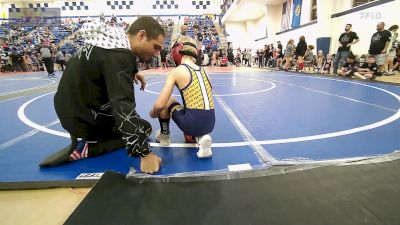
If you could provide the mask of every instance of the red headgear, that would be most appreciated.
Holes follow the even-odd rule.
[[[189,45],[195,48],[197,48],[198,47],[194,44],[190,42],[180,43],[176,42],[173,46],[171,50],[171,54],[172,58],[174,61],[176,66],[179,66],[181,63],[182,57],[185,55],[191,56],[195,58],[197,58],[197,54],[194,53],[189,51],[183,51],[183,46],[185,45]]]

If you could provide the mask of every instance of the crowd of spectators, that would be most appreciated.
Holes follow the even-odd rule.
[[[344,31],[337,40],[339,46],[336,52],[332,53],[315,50],[315,46],[307,44],[306,36],[301,36],[295,45],[295,40],[291,39],[284,45],[279,41],[275,44],[266,44],[263,49],[232,49],[231,45],[226,49],[220,46],[220,37],[211,16],[196,16],[194,17],[185,17],[179,35],[185,35],[194,38],[197,44],[200,55],[197,64],[205,66],[229,66],[227,65],[267,68],[278,70],[305,72],[312,72],[322,74],[336,74],[340,76],[353,77],[361,79],[374,79],[378,76],[387,75],[393,75],[399,70],[400,58],[400,44],[398,40],[398,25],[393,25],[385,31],[385,24],[381,21],[377,26],[377,32],[372,35],[369,49],[359,56],[353,54],[351,47],[361,40],[356,33],[352,31],[352,24],[347,24]],[[44,70],[45,61],[42,52],[43,48],[48,48],[53,62],[58,62],[62,71],[74,52],[84,44],[82,39],[78,32],[59,43],[60,31],[68,35],[74,33],[84,22],[92,22],[92,17],[84,19],[80,18],[77,20],[67,19],[57,27],[27,27],[2,25],[3,30],[9,30],[0,41],[0,48],[2,71],[37,71]],[[174,63],[169,54],[173,41],[174,21],[170,18],[163,20],[159,16],[157,20],[164,28],[166,35],[164,46],[158,57],[153,57],[150,62],[140,62],[141,69],[174,67]],[[114,15],[107,21],[102,13],[99,19],[110,26],[117,26],[127,30],[130,25],[121,19],[117,19]],[[53,74],[50,69],[49,75]],[[48,59],[48,54],[44,51]]]
[[[242,50],[238,47],[235,51],[228,47],[228,60],[232,65],[241,66],[257,66],[261,68],[268,68],[278,70],[305,72],[304,71],[322,74],[335,74],[339,76],[352,77],[360,79],[375,79],[376,77],[385,75],[390,76],[399,73],[400,57],[400,43],[398,39],[398,25],[393,25],[386,30],[383,22],[377,23],[377,31],[371,36],[369,49],[365,49],[365,54],[356,55],[351,51],[351,46],[357,44],[360,39],[356,32],[351,31],[353,25],[347,24],[344,31],[337,40],[339,46],[337,52],[333,53],[318,51],[314,53],[315,46],[311,45],[307,45],[306,38],[302,35],[296,43],[292,38],[287,42],[285,48],[279,40],[276,46],[269,44],[265,45],[264,49],[258,49],[252,54],[252,49],[246,49]]]
[[[164,28],[166,31],[166,36],[165,40],[164,47],[160,52],[160,55],[157,57],[153,57],[151,63],[141,62],[141,69],[156,68],[162,67],[165,68],[170,67],[174,67],[174,63],[169,53],[172,46],[179,36],[183,35],[188,36],[196,40],[197,46],[200,53],[200,57],[198,59],[198,64],[205,65],[211,65],[211,60],[209,60],[208,54],[212,54],[216,55],[219,50],[219,45],[220,39],[215,25],[211,16],[207,16],[183,17],[183,23],[180,27],[180,32],[174,37],[173,33],[174,25],[173,21],[170,19],[163,21],[158,18],[159,22],[164,24]]]
[[[0,34],[0,53],[1,57],[0,70],[2,72],[29,72],[42,71],[46,70],[41,49],[44,47],[48,48],[51,54],[52,59],[58,62],[58,58],[61,57],[57,44],[65,37],[74,32],[78,27],[75,23],[71,23],[68,19],[64,23],[52,26],[34,26],[27,24],[2,23],[0,26],[1,33]],[[53,75],[55,73],[49,73],[49,75]],[[64,57],[65,52],[63,54]]]

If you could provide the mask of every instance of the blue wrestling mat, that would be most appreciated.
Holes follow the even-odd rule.
[[[280,72],[227,72],[225,73],[209,73],[214,91],[214,100],[217,119],[215,129],[211,135],[213,139],[213,157],[209,159],[197,159],[195,146],[184,144],[183,134],[171,121],[171,147],[160,147],[154,141],[154,133],[159,127],[158,120],[149,118],[148,114],[165,80],[165,76],[156,74],[148,78],[146,91],[140,91],[136,86],[135,91],[137,110],[142,117],[150,121],[153,127],[152,141],[153,151],[163,159],[161,170],[157,175],[169,175],[210,173],[218,171],[229,171],[236,166],[248,168],[266,167],[272,165],[329,162],[360,159],[393,153],[400,148],[400,140],[397,136],[400,132],[400,88],[393,85],[327,77]],[[61,185],[70,185],[78,180],[110,170],[126,174],[130,171],[140,172],[139,160],[129,157],[123,149],[108,154],[52,168],[39,168],[38,164],[49,155],[69,145],[68,134],[62,129],[53,107],[53,96],[59,78],[48,79],[43,73],[36,75],[20,75],[0,77],[0,132],[0,185],[15,184],[26,184],[33,183],[44,186]],[[173,94],[180,98],[176,89]],[[42,89],[54,87],[51,91]]]

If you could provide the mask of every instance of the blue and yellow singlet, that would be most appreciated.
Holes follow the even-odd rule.
[[[205,72],[203,68],[198,69],[200,70],[195,70],[191,67],[185,64],[183,64],[190,72],[191,80],[187,86],[180,90],[183,102],[185,108],[192,109],[207,110],[214,109],[214,105],[212,97],[212,87],[208,77]]]
[[[183,103],[183,106],[178,103],[173,104],[169,107],[169,111],[173,120],[184,133],[197,137],[197,136],[201,136],[212,132],[215,124],[215,119],[214,104],[212,96],[212,86],[208,77],[203,68],[196,70],[190,66],[185,64],[182,64],[189,70],[191,78],[187,86],[183,87],[180,91]]]

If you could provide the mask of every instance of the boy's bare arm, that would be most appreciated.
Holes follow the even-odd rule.
[[[358,72],[370,72],[369,68],[358,68]]]
[[[154,118],[158,117],[160,113],[166,106],[172,94],[173,89],[175,84],[175,69],[169,73],[165,84],[163,89],[162,90],[151,111],[150,110],[150,115],[153,119]]]

